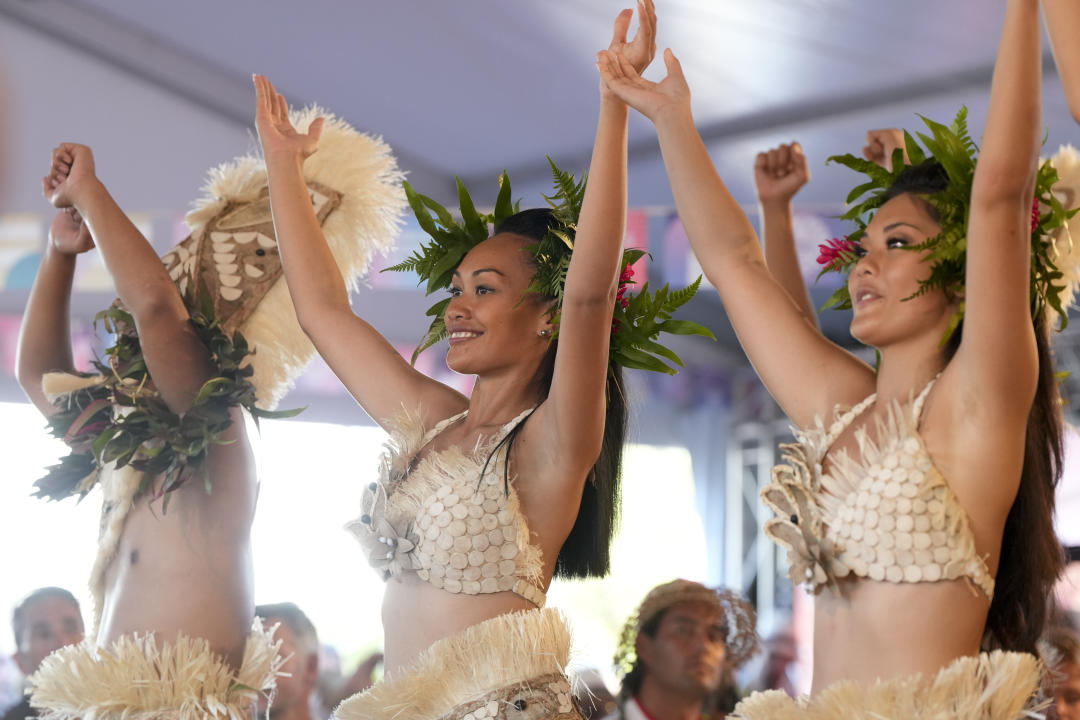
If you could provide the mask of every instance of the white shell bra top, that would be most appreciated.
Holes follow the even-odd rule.
[[[380,478],[368,485],[363,494],[361,516],[346,526],[362,543],[371,565],[382,573],[384,580],[409,572],[436,587],[452,593],[475,594],[510,591],[541,607],[546,603],[542,585],[542,552],[530,542],[530,533],[513,484],[503,483],[507,451],[503,448],[487,462],[492,450],[530,410],[513,419],[492,436],[480,439],[470,454],[455,446],[429,453],[418,460],[418,453],[444,429],[465,416],[467,412],[445,419],[426,432],[418,414],[404,412],[387,425],[390,433],[381,462]]]
[[[859,457],[851,458],[845,450],[832,454],[830,474],[823,474],[821,461],[837,437],[876,399],[876,393],[843,414],[838,406],[835,420],[826,432],[821,417],[809,430],[795,430],[797,443],[781,446],[784,463],[773,468],[771,483],[760,492],[763,500],[777,515],[764,524],[765,534],[787,549],[791,579],[817,592],[825,584],[849,575],[894,583],[930,582],[965,578],[992,599],[995,584],[983,558],[977,554],[967,514],[939,470],[933,464],[918,432],[922,406],[936,379],[929,383],[907,409],[895,400],[887,409],[885,420],[877,420],[877,443],[870,438],[865,426],[856,431]]]

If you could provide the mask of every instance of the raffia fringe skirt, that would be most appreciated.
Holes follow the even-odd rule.
[[[488,620],[435,643],[404,671],[341,703],[334,713],[336,720],[483,720],[517,718],[543,718],[547,720],[582,720],[572,697],[570,682],[565,673],[571,646],[569,628],[563,615],[554,608],[511,613]]]
[[[746,720],[837,720],[1012,720],[1042,716],[1034,714],[1035,697],[1039,687],[1041,664],[1032,654],[995,651],[974,657],[959,658],[938,672],[931,682],[925,682],[917,675],[876,682],[869,686],[846,682],[831,685],[814,698],[793,699],[781,691],[756,692],[739,703],[734,710],[734,716]]]
[[[273,641],[273,629],[264,629],[257,617],[247,640],[241,668],[236,672],[200,638],[181,636],[175,641],[158,644],[153,634],[124,636],[107,649],[99,647],[91,640],[57,650],[45,659],[39,669],[30,679],[32,686],[31,703],[42,720],[200,720],[207,718],[250,720],[255,702],[261,693],[272,693],[283,658],[277,653],[281,641]]]

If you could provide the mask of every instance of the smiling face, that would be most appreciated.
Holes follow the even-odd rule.
[[[902,194],[886,202],[875,215],[861,241],[860,258],[851,272],[848,280],[854,311],[850,330],[854,337],[865,344],[879,348],[925,335],[937,342],[942,337],[957,306],[957,301],[949,299],[944,290],[937,289],[912,298],[920,288],[920,281],[928,277],[931,268],[924,261],[926,253],[907,249],[941,233],[940,227],[932,218],[924,202],[912,194]]]
[[[450,347],[446,363],[455,372],[480,375],[520,367],[529,378],[533,375],[548,347],[552,328],[548,313],[551,303],[528,291],[534,272],[525,248],[532,240],[509,233],[500,233],[482,242],[467,254],[455,272],[450,289],[452,297],[445,314]],[[547,337],[540,334],[544,329],[549,333]]]

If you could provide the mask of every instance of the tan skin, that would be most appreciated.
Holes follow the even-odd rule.
[[[1054,670],[1060,674],[1060,680],[1054,684],[1054,705],[1059,720],[1080,720],[1080,658],[1074,658],[1061,664]]]
[[[806,287],[796,253],[791,204],[793,198],[810,180],[809,164],[800,144],[794,141],[760,153],[755,158],[754,177],[760,208],[760,215],[764,238],[766,264],[779,283],[785,288],[808,322],[817,327],[817,315]]]
[[[366,412],[383,426],[404,408],[419,408],[426,427],[468,409],[467,418],[452,425],[421,452],[421,456],[457,445],[470,451],[480,438],[488,437],[521,412],[540,404],[517,438],[510,459],[525,518],[544,559],[544,587],[550,582],[559,552],[575,521],[585,480],[601,449],[605,412],[604,394],[610,326],[617,287],[626,207],[626,139],[628,110],[623,102],[602,90],[597,134],[573,258],[567,276],[553,380],[547,399],[542,402],[531,384],[549,343],[540,333],[551,331],[547,304],[537,302],[526,292],[532,272],[521,253],[526,240],[512,235],[497,235],[474,248],[463,260],[454,279],[455,295],[446,314],[450,330],[466,333],[453,341],[447,360],[452,369],[477,375],[469,398],[413,369],[382,336],[351,310],[346,289],[313,214],[301,171],[304,159],[317,150],[322,123],[317,119],[304,135],[290,124],[285,100],[264,77],[256,76],[256,123],[267,163],[273,215],[288,285],[300,323],[326,361]],[[393,676],[435,641],[497,615],[534,606],[511,592],[467,596],[445,592],[406,574],[387,583],[383,609],[387,674]],[[632,11],[626,9],[617,16],[611,48],[624,53],[641,70],[654,55],[655,14],[650,0],[639,5],[639,32],[627,42]]]
[[[31,676],[47,656],[61,647],[82,642],[85,633],[83,620],[77,605],[67,598],[54,595],[47,595],[34,601],[25,608],[23,616],[24,629],[16,641],[17,647],[13,657],[23,676]]]
[[[809,323],[818,328],[817,312],[810,298],[796,252],[791,205],[793,198],[811,179],[807,159],[800,144],[794,141],[757,154],[755,161],[754,175],[764,239],[766,265],[777,281],[788,293]],[[868,130],[863,156],[891,171],[893,150],[902,149],[906,161],[903,132],[897,129]]]
[[[937,346],[955,304],[939,291],[904,303],[927,272],[917,255],[898,246],[924,238],[937,232],[925,210],[911,198],[896,198],[878,211],[864,242],[865,254],[851,274],[856,303],[852,332],[881,351],[880,372],[875,372],[813,329],[769,272],[752,227],[716,173],[692,120],[687,85],[678,62],[669,51],[664,55],[669,75],[658,84],[644,80],[614,53],[601,62],[601,74],[611,89],[655,123],[679,212],[703,269],[716,287],[743,346],[765,384],[789,417],[801,427],[831,414],[835,405],[852,406],[876,391],[879,401],[853,423],[832,449],[857,454],[852,435],[860,426],[876,436],[875,420],[889,401],[905,402],[939,372],[943,374],[926,403],[920,432],[933,462],[943,473],[970,519],[977,551],[996,573],[1004,522],[1020,483],[1026,422],[1034,396],[1038,371],[1035,339],[1028,308],[1028,268],[1030,207],[1041,135],[1038,7],[1036,0],[1008,0],[984,137],[972,193],[967,254],[965,328],[959,350],[948,364]],[[865,682],[920,672],[931,675],[953,659],[978,652],[989,602],[962,581],[893,585],[859,578],[822,591],[815,604],[814,693],[841,679]],[[792,358],[800,358],[797,372],[792,372]]]
[[[1080,49],[1076,42],[1077,32],[1080,28],[1080,6],[1073,0],[1042,0],[1042,6],[1057,68],[1071,114],[1076,121],[1080,123]]]
[[[715,605],[699,602],[680,602],[666,610],[654,636],[639,634],[634,649],[646,670],[636,699],[650,715],[667,720],[698,720],[702,717],[703,705],[708,695],[719,688],[726,654],[724,617]]]
[[[253,614],[252,575],[249,536],[256,495],[254,462],[239,411],[224,438],[232,443],[213,446],[207,464],[214,488],[211,497],[198,482],[188,482],[171,495],[167,513],[153,491],[138,497],[127,518],[116,555],[107,570],[103,611],[96,640],[106,646],[126,634],[155,632],[159,642],[172,640],[179,634],[202,638],[233,667],[239,667]],[[163,399],[175,413],[186,411],[202,384],[214,374],[209,354],[192,330],[180,295],[154,250],[118,207],[96,175],[91,149],[67,142],[54,150],[48,175],[43,179],[43,193],[60,211],[50,232],[50,240],[24,315],[17,356],[17,378],[28,396],[45,416],[56,412],[41,391],[42,376],[49,371],[72,372],[68,312],[76,256],[97,246],[114,280],[119,296],[133,316],[151,376]],[[153,483],[153,490],[160,489],[160,478]]]

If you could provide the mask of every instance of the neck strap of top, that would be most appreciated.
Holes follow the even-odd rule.
[[[470,411],[466,410],[443,420],[439,422],[428,431],[422,440],[421,447],[425,446],[451,425],[466,417]],[[496,443],[502,440],[519,422],[536,409],[536,405],[523,411],[508,422],[503,424],[487,441]],[[474,453],[478,450],[486,438],[481,435],[478,439]]]
[[[829,448],[844,431],[849,427],[856,417],[860,415],[877,400],[877,393],[875,392],[850,409],[842,413],[838,413],[838,416],[829,428],[826,438],[825,448]],[[929,381],[915,398],[911,405],[913,418],[917,428],[920,423],[922,410],[930,390],[940,377],[940,373]]]

